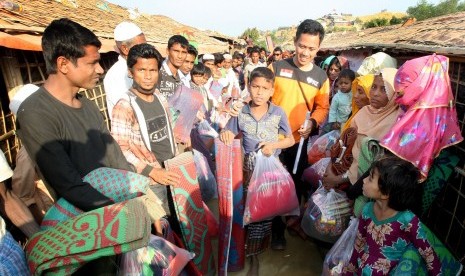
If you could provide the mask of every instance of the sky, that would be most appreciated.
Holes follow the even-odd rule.
[[[266,0],[262,1],[252,0],[236,0],[232,1],[216,0],[107,0],[108,2],[131,8],[138,8],[139,12],[164,15],[169,17],[183,24],[191,26],[201,30],[210,30],[217,31],[223,34],[236,37],[240,35],[248,28],[256,27],[260,30],[271,30],[279,27],[296,25],[304,19],[316,19],[333,11],[358,15],[366,15],[376,13],[382,10],[405,12],[408,7],[416,5],[419,0],[322,0],[318,1],[310,0]],[[437,4],[441,0],[428,0],[429,3]]]

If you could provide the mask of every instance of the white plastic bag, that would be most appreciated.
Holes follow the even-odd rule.
[[[348,227],[333,246],[327,254],[324,261],[323,266],[323,271],[322,275],[342,275],[342,269],[347,266],[351,258],[355,242],[356,235],[358,230],[359,219],[352,216]]]
[[[144,262],[150,263],[150,259],[145,259],[146,253],[145,255],[146,249],[144,246],[144,248],[140,248],[136,250],[130,251],[123,254],[122,255],[120,263],[120,269],[118,275],[121,276],[140,276],[144,275],[143,272],[143,266]]]
[[[277,158],[273,156],[267,157],[260,152],[256,156],[255,167],[251,177],[248,189],[244,213],[244,225],[265,220],[270,219],[276,216],[283,215],[299,214],[299,205],[293,180],[288,171],[283,166]]]
[[[311,146],[308,150],[308,160],[309,164],[314,164],[324,157],[330,157],[330,150],[332,146],[333,145],[337,142],[340,136],[340,131],[338,130],[334,130],[332,131],[327,133],[319,137]]]
[[[162,238],[154,235],[150,235],[150,239],[147,246],[123,254],[120,264],[119,276],[141,276],[164,275],[179,275],[188,262],[194,258],[195,254],[182,249]]]
[[[308,201],[308,206],[304,214],[301,225],[302,228],[306,234],[313,238],[327,242],[334,243],[347,227],[352,211],[352,206],[345,192],[332,189],[328,191],[321,185]]]

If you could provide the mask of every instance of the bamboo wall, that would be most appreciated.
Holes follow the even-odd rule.
[[[20,142],[16,135],[15,117],[11,114],[8,106],[10,101],[18,90],[25,84],[30,83],[40,86],[45,80],[47,76],[43,57],[41,52],[12,50],[0,46],[0,97],[1,101],[0,110],[0,148],[5,154],[5,156],[12,167],[14,167],[16,155],[20,146]],[[109,118],[106,107],[103,84],[99,84],[96,88],[89,90],[83,90],[79,92],[97,104],[108,127],[110,126]],[[113,52],[101,54],[101,66],[107,71],[117,60],[118,55]]]

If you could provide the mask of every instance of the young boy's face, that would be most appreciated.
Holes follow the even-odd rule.
[[[241,66],[243,64],[244,60],[241,58],[239,59],[238,60],[238,66]]]
[[[268,102],[274,91],[273,88],[273,83],[265,78],[261,77],[255,77],[251,82],[248,88],[252,101],[254,105],[259,106],[266,104]]]
[[[257,64],[259,60],[260,56],[259,53],[255,52],[251,54],[251,60],[253,64]]]
[[[237,59],[232,59],[232,68],[237,68],[235,67],[239,66],[239,60]]]
[[[341,77],[343,78],[339,78],[337,83],[338,87],[339,90],[344,93],[348,93],[351,92],[352,83],[350,79],[349,78]]]
[[[206,82],[205,77],[204,79],[204,75],[195,74],[197,75],[192,75],[192,82],[197,85],[200,86],[204,85]]]

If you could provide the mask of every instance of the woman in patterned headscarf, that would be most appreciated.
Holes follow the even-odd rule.
[[[397,68],[397,60],[387,54],[382,52],[378,52],[364,59],[361,65],[357,71],[357,74],[363,76],[369,74],[379,74],[383,68]]]
[[[405,113],[380,142],[381,145],[403,159],[408,160],[420,170],[422,180],[426,179],[434,158],[438,156],[442,149],[458,143],[463,140],[458,124],[456,111],[453,105],[453,99],[448,72],[448,57],[434,54],[427,56],[409,60],[397,72],[394,85],[398,95],[396,102],[406,109]]]
[[[323,61],[323,63],[319,66],[324,70],[325,70],[330,81],[330,101],[337,92],[337,89],[335,88],[336,80],[338,77],[341,70],[346,69],[350,69],[348,60],[344,57],[331,55]]]
[[[353,184],[359,179],[359,165],[358,158],[360,154],[362,145],[362,140],[368,136],[377,140],[381,139],[391,128],[394,124],[400,112],[399,105],[395,102],[394,83],[394,76],[398,70],[391,68],[384,68],[380,75],[375,76],[372,87],[370,91],[370,104],[362,108],[354,117],[351,122],[351,127],[357,128],[357,138],[353,147],[352,152],[354,159],[347,173],[342,175],[336,175],[329,169],[323,179],[323,183],[328,189],[348,181]]]

